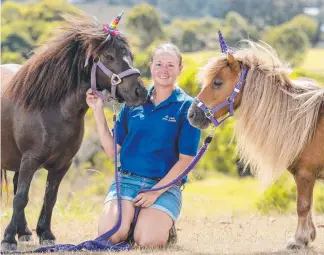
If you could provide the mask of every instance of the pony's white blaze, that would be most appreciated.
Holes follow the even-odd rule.
[[[130,57],[124,56],[123,59],[128,65],[129,69],[132,69],[133,67],[129,58]]]

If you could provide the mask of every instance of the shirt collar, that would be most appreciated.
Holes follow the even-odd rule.
[[[185,100],[185,93],[180,87],[176,86],[172,93],[164,102],[168,103],[169,102],[181,102]],[[152,95],[154,89],[154,85],[153,85],[149,88],[148,93],[148,98],[149,100]]]

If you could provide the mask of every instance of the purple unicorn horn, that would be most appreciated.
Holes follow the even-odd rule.
[[[226,53],[228,49],[228,47],[225,40],[224,39],[222,34],[220,30],[218,32],[220,45],[222,53]]]

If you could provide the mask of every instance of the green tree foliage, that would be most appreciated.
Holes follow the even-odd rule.
[[[294,24],[290,23],[286,23],[284,24],[273,28],[266,32],[263,37],[263,41],[264,41],[274,47],[281,59],[291,62],[295,66],[299,64],[303,59],[308,48],[309,48],[310,44],[308,37],[305,32],[301,29],[296,28]]]
[[[297,29],[299,29],[303,31],[307,36],[310,42],[315,42],[317,32],[318,28],[318,22],[312,18],[303,14],[300,14],[296,16],[290,21],[289,20],[289,24]]]
[[[266,214],[273,213],[277,213],[294,212],[296,209],[296,204],[297,192],[296,185],[291,174],[287,171],[272,185],[266,190],[256,203],[256,206],[261,213]],[[314,195],[314,206],[315,212],[322,213],[324,212],[324,185],[319,182],[315,184]]]
[[[165,15],[164,20],[168,22],[175,18],[194,18],[206,16],[210,16],[218,18],[224,18],[228,11],[235,11],[252,23],[262,29],[264,26],[269,25],[276,26],[291,19],[298,14],[303,13],[305,7],[314,6],[320,7],[324,5],[324,1],[322,0],[272,0],[203,0],[205,1],[197,0],[174,0],[170,1],[162,0],[146,0],[146,2],[159,8],[164,15]],[[126,5],[134,5],[142,3],[144,0],[108,0],[108,3]]]
[[[78,10],[74,6],[63,0],[52,1],[48,0],[44,0],[34,4],[24,5],[9,1],[6,1],[3,5],[1,11],[1,23],[2,21],[1,38],[2,63],[8,63],[13,61],[16,63],[22,63],[28,56],[34,46],[47,38],[51,35],[51,28],[55,26],[62,20],[61,15],[63,11],[65,14],[74,13]]]
[[[285,174],[280,178],[271,186],[266,190],[261,198],[257,201],[256,205],[259,211],[265,214],[269,213],[274,212],[282,213],[287,211],[295,205],[293,204],[296,200],[296,186],[289,174]]]
[[[138,5],[133,8],[127,15],[127,19],[126,24],[128,30],[132,33],[137,35],[140,39],[140,46],[141,48],[149,46],[153,41],[158,39],[163,38],[163,34],[162,23],[158,11],[153,7],[144,3],[143,5]]]
[[[238,170],[236,162],[237,161],[236,144],[233,139],[233,135],[235,123],[235,119],[229,119],[218,127],[215,132],[215,136],[203,158],[198,164],[192,174],[192,178],[197,179],[203,179],[209,174],[213,172],[219,172],[230,175],[234,176],[238,176]],[[205,139],[209,130],[202,131],[201,142]]]
[[[217,32],[221,25],[221,21],[210,17],[206,17],[202,19],[181,20],[183,19],[174,19],[171,24],[166,26],[166,33],[168,38],[174,43],[178,45],[180,49],[184,52],[189,52],[201,50],[206,49],[216,49],[218,46],[218,41]]]
[[[239,13],[231,11],[232,12],[228,12],[225,18],[224,25],[222,29],[221,29],[227,42],[229,45],[234,47],[240,40],[250,38],[248,39],[256,40],[258,37],[258,33],[256,27],[248,23],[246,19],[242,17]]]

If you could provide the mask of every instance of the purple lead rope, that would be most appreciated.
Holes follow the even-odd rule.
[[[214,136],[214,132],[215,128],[214,126],[213,128],[209,135],[205,138],[203,146],[200,148],[197,154],[191,162],[181,174],[180,174],[173,180],[167,184],[160,187],[148,189],[141,190],[139,193],[144,193],[148,192],[157,191],[168,188],[180,182],[185,176],[189,174],[189,173],[196,165],[202,157],[206,151]],[[137,221],[137,220],[141,207],[136,207],[133,221],[133,225],[135,225]]]
[[[114,172],[115,178],[117,192],[118,210],[118,217],[117,221],[113,227],[108,231],[101,235],[94,240],[98,241],[103,241],[108,239],[118,231],[121,225],[122,221],[122,204],[121,193],[120,188],[121,190],[120,184],[120,180],[118,172],[117,161],[117,137],[116,118],[116,113],[114,112],[113,120],[114,122],[114,128],[113,132],[114,140],[114,160],[115,174]]]
[[[121,192],[120,181],[117,164],[117,139],[116,116],[116,109],[114,103],[113,105],[114,115],[113,119],[114,123],[114,155],[115,179],[117,192],[118,208],[118,217],[116,222],[114,226],[109,230],[103,234],[99,236],[94,240],[86,241],[81,243],[77,245],[67,244],[60,244],[58,245],[41,247],[31,252],[15,252],[18,253],[33,253],[54,252],[58,252],[85,251],[83,250],[92,251],[107,251],[111,252],[116,251],[130,250],[131,246],[125,241],[118,244],[114,244],[108,241],[119,229],[121,225],[122,221],[122,201]],[[163,186],[155,188],[145,190],[141,190],[140,193],[144,193],[152,191],[157,191],[171,187],[179,182],[193,169],[204,154],[213,138],[214,132],[214,127],[209,135],[205,139],[203,146],[199,150],[197,154],[190,164],[186,168],[182,173],[169,183]],[[141,208],[137,207],[135,210],[135,213],[132,225],[135,226]]]

